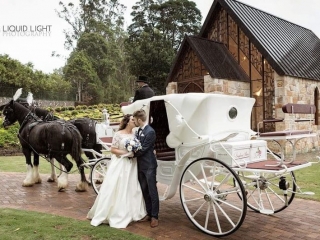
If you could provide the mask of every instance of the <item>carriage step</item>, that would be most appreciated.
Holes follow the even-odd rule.
[[[267,215],[271,215],[274,214],[274,211],[266,209],[262,209],[261,208],[260,213]]]
[[[313,192],[308,192],[310,191],[306,192],[300,192],[297,194],[306,195],[315,195],[315,193]]]

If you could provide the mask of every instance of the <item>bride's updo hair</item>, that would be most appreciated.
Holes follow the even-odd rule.
[[[121,130],[125,129],[128,124],[130,120],[130,117],[133,115],[131,114],[126,114],[121,121],[119,126],[119,130]]]

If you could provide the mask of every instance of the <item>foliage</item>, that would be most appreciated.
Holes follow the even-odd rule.
[[[133,240],[148,239],[141,236],[135,235],[129,232],[105,226],[103,227],[92,227],[89,223],[89,221],[82,221],[64,217],[37,212],[2,208],[0,211],[0,224],[1,226],[0,231],[1,239],[20,240],[20,239],[27,240],[32,240],[43,239],[47,240],[60,239],[99,239],[120,240]]]
[[[78,8],[71,4],[66,5],[60,1],[61,10],[57,12],[59,17],[63,18],[72,27],[72,31],[66,31],[66,40],[65,47],[73,50],[70,58],[77,56],[81,53],[82,65],[79,66],[70,60],[65,67],[64,73],[66,73],[66,77],[77,90],[78,98],[80,102],[86,102],[91,104],[101,102],[116,103],[127,101],[132,94],[132,77],[129,73],[128,65],[126,63],[126,58],[124,44],[126,37],[123,27],[123,10],[126,8],[116,0],[107,1],[105,0],[94,0],[89,2],[81,0]],[[79,75],[82,69],[83,72],[82,76]],[[97,77],[92,77],[94,72]]]
[[[142,0],[133,5],[133,11],[131,14],[133,18],[133,22],[128,29],[129,38],[127,42],[126,47],[129,57],[130,72],[134,75],[147,75],[150,79],[151,84],[157,94],[165,94],[165,81],[170,71],[170,67],[183,39],[185,34],[192,35],[198,34],[200,27],[202,15],[194,2],[187,0],[172,0],[166,1],[146,0]]]
[[[92,64],[87,55],[84,51],[77,51],[73,52],[66,65],[64,69],[64,73],[67,80],[68,80],[76,86],[78,97],[79,100],[91,103],[100,102],[102,101],[101,84],[96,72],[93,67]],[[95,96],[95,98],[92,97]]]
[[[33,69],[33,65],[30,63],[24,65],[17,60],[11,58],[7,55],[0,55],[0,78],[2,87],[0,91],[2,96],[8,96],[6,92],[9,87],[23,88],[26,92],[30,91],[36,96],[42,92],[46,92],[50,96],[56,95],[56,92],[69,94],[71,90],[71,84],[64,80],[63,76],[56,71],[51,74],[46,74],[41,71],[35,70]]]
[[[57,15],[64,20],[70,25],[71,29],[65,30],[65,48],[69,50],[75,48],[75,43],[79,40],[83,33],[100,33],[104,37],[110,36],[109,33],[115,30],[119,30],[119,29],[123,24],[123,13],[126,7],[117,0],[93,0],[89,1],[83,0],[79,0],[79,6],[75,6],[72,2],[66,4],[61,1],[59,3],[60,7],[60,11],[56,10]]]

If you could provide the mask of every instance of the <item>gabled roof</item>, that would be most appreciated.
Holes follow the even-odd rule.
[[[221,79],[225,79],[243,81],[249,81],[249,78],[244,71],[235,60],[234,58],[224,44],[207,39],[193,36],[185,36],[178,53],[176,59],[172,66],[173,66],[167,80],[171,79],[173,72],[179,67],[178,64],[183,62],[181,59],[185,56],[182,54],[189,45],[196,54],[201,62],[207,69],[211,77]]]
[[[273,68],[279,75],[285,75],[310,79],[320,80],[320,40],[312,31],[280,18],[250,6],[234,0],[215,0],[209,12],[200,32],[200,37],[206,37],[207,34],[215,17],[215,14],[222,6],[238,25],[251,41],[263,55]]]

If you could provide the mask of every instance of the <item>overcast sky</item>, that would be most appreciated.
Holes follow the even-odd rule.
[[[59,9],[58,0],[0,0],[0,54],[7,54],[12,58],[16,59],[23,63],[32,62],[35,69],[50,73],[53,69],[58,68],[63,66],[66,61],[62,58],[51,57],[51,53],[54,51],[63,55],[68,56],[68,52],[64,50],[64,38],[63,29],[69,28],[67,24],[57,16],[54,10]],[[320,0],[238,0],[240,1],[307,28],[313,31],[320,38]],[[193,0],[202,13],[204,21],[214,0]],[[10,34],[10,25],[21,27],[26,26],[31,36],[19,36]],[[130,14],[132,5],[137,1],[134,0],[119,0],[128,7],[125,16],[127,24],[130,24]],[[70,1],[62,0],[65,3]],[[78,1],[72,0],[73,3]]]

